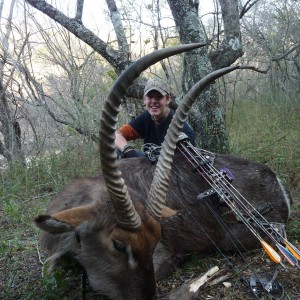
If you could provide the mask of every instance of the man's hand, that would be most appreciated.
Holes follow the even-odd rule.
[[[128,145],[126,145],[123,150],[121,156],[123,158],[128,158],[139,157],[138,153],[130,146]]]
[[[188,140],[189,142],[190,139],[189,138],[185,133],[181,132],[178,137],[177,143],[182,142]]]

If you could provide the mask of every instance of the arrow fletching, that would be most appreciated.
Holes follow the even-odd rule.
[[[292,266],[297,266],[298,264],[298,260],[294,257],[292,253],[288,251],[289,250],[285,248],[285,247],[280,244],[276,244],[276,246],[277,246],[279,250],[287,260]]]
[[[300,251],[292,244],[285,239],[284,238],[284,242],[289,251],[290,251],[297,260],[300,260]]]
[[[261,244],[265,251],[269,256],[273,262],[277,263],[281,263],[282,261],[282,259],[278,253],[267,243],[263,240],[260,240]]]

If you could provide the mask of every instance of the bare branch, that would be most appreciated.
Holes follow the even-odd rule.
[[[82,16],[83,12],[84,0],[77,0],[77,6],[75,19],[80,23],[82,24]]]
[[[253,66],[241,66],[240,69],[252,70],[253,71],[264,74],[267,74],[268,70],[269,72],[270,67],[269,67],[265,70],[261,70]]]
[[[117,38],[119,49],[120,50],[122,54],[120,55],[124,56],[125,54],[125,56],[129,54],[129,49],[124,29],[119,11],[114,0],[106,0],[108,7],[110,11],[111,20],[114,27]]]
[[[300,48],[300,43],[296,45],[292,47],[292,48],[282,55],[276,58],[273,58],[272,61],[277,61],[281,60],[285,58],[291,53]]]
[[[121,66],[116,55],[110,55],[107,51],[108,44],[98,37],[92,32],[74,18],[70,18],[54,7],[43,0],[26,0],[26,2],[52,19],[58,23],[76,36],[90,46],[105,59],[116,69],[118,73],[124,69],[123,65]],[[117,56],[119,57],[119,52]]]
[[[248,0],[242,8],[240,14],[239,18],[241,19],[256,3],[260,0],[257,0],[252,3],[251,4],[251,0]]]

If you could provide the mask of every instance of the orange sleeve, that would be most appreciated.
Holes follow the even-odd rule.
[[[123,136],[126,140],[134,140],[142,138],[140,136],[135,129],[134,129],[128,124],[124,124],[119,130],[119,131]]]

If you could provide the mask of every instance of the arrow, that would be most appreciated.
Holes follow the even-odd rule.
[[[296,266],[299,270],[300,269],[297,258],[283,246],[281,244],[277,243],[276,245],[279,250],[287,260],[292,266]]]
[[[296,260],[300,260],[300,252],[295,246],[285,239],[283,239],[284,242],[289,251],[298,259]]]

